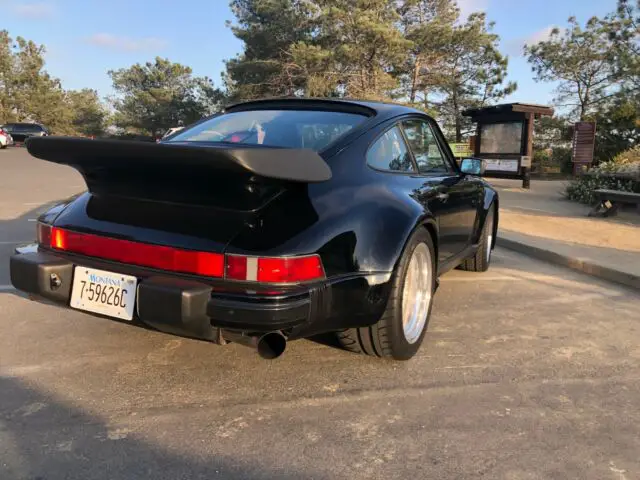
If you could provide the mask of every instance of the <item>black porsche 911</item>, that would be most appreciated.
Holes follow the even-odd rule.
[[[483,272],[488,268],[498,225],[498,194],[481,177],[481,160],[465,158],[459,168],[437,124],[422,112],[399,105],[345,100],[273,99],[236,104],[181,131],[160,143],[33,137],[27,141],[28,152],[40,159],[72,166],[83,175],[89,190],[47,211],[37,219],[37,244],[20,249],[10,260],[12,285],[34,297],[94,314],[153,327],[161,331],[220,343],[234,342],[255,347],[264,358],[275,358],[283,352],[287,341],[333,331],[347,350],[402,360],[412,358],[424,339],[439,276],[454,268]]]

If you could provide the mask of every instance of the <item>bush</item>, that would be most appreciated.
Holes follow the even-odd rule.
[[[601,163],[596,169],[601,172],[640,176],[640,145],[619,154],[610,161]]]
[[[604,189],[640,193],[640,147],[635,147],[619,154],[611,161],[602,163],[587,174],[583,175],[569,183],[566,188],[564,193],[568,199],[587,204],[591,204],[596,203],[595,190]]]
[[[640,162],[640,145],[638,145],[626,151],[620,153],[614,157],[613,162],[619,164],[624,164]]]
[[[544,148],[540,146],[534,149],[534,155],[532,161],[532,172],[538,173],[555,172],[559,172],[565,174],[572,174],[571,149],[562,147]]]
[[[574,180],[567,185],[564,193],[565,197],[571,200],[586,204],[594,204],[597,199],[594,192],[599,189],[604,189],[631,192],[640,193],[640,181],[632,179],[622,179],[611,176],[605,176],[599,172],[594,175],[584,175]]]
[[[540,172],[544,172],[550,167],[552,167],[551,162],[551,156],[548,150],[535,150],[532,161],[532,165],[531,170],[536,173]]]
[[[562,173],[566,174],[570,174],[573,172],[572,153],[572,149],[563,147],[557,147],[553,149],[551,159],[552,163],[559,166]]]

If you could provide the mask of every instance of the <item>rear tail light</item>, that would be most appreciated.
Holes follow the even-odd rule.
[[[189,273],[204,276],[249,282],[285,284],[302,282],[326,278],[321,260],[318,255],[291,257],[258,257],[222,254],[180,249],[75,232],[39,223],[37,227],[38,244],[55,249],[130,264],[177,272]]]
[[[188,273],[211,277],[222,277],[224,272],[224,255],[215,253],[194,251],[111,238],[90,234],[79,233],[53,227],[50,234],[50,247],[56,249],[119,262],[171,271]]]
[[[257,257],[233,255],[226,255],[226,278],[235,280],[265,283],[293,283],[326,278],[320,257],[315,255],[292,257]]]

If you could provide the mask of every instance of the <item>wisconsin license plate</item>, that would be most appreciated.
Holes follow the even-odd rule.
[[[134,311],[137,281],[136,277],[100,270],[83,267],[75,267],[70,306],[76,309],[87,311],[125,320],[132,320]]]

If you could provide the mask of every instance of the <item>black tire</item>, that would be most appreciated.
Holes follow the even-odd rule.
[[[495,210],[493,204],[488,211],[480,238],[478,249],[473,256],[465,260],[459,267],[461,270],[477,272],[484,272],[489,269],[491,258],[491,253],[493,245]]]
[[[378,322],[368,327],[352,328],[337,332],[338,339],[343,348],[355,353],[361,353],[373,356],[391,358],[398,360],[408,360],[416,354],[423,341],[428,325],[435,291],[437,266],[434,245],[430,234],[425,228],[420,228],[412,234],[406,245],[401,258],[392,279],[392,287],[385,310]],[[431,296],[427,310],[426,319],[419,337],[413,343],[409,343],[405,337],[402,319],[402,303],[403,289],[407,273],[407,267],[414,251],[420,244],[426,245],[431,258]]]

